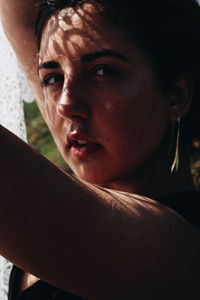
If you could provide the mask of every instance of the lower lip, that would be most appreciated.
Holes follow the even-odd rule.
[[[81,158],[87,157],[92,154],[98,151],[101,147],[100,145],[94,144],[88,144],[88,145],[80,147],[76,145],[72,145],[70,151],[71,149],[71,153],[74,157]]]

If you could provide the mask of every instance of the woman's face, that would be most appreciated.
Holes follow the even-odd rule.
[[[43,84],[46,114],[46,118],[55,140],[63,156],[76,175],[80,178],[93,183],[110,186],[115,182],[119,183],[132,176],[135,170],[139,169],[148,160],[159,147],[166,128],[168,117],[168,104],[157,84],[151,63],[142,53],[138,47],[125,39],[121,33],[107,24],[94,6],[87,4],[75,12],[71,9],[64,9],[58,14],[49,20],[42,35],[41,47],[39,55],[39,74]]]

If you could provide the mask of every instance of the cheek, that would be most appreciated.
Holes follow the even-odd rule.
[[[124,128],[130,127],[130,123],[132,123],[132,119],[141,116],[140,112],[141,108],[135,103],[136,101],[132,95],[125,93],[121,96],[120,93],[115,92],[117,93],[110,93],[107,95],[101,95],[101,100],[96,102],[95,104],[96,108],[95,108],[97,112],[99,113],[95,115],[98,116],[99,122],[103,123],[102,124],[102,127],[106,129],[107,128],[116,131],[124,127],[126,127]]]
[[[165,130],[167,119],[167,107],[165,101],[158,91],[156,90],[149,89],[149,93],[143,92],[135,89],[134,91],[120,93],[113,93],[104,98],[103,104],[99,108],[99,121],[105,137],[109,140],[115,139],[115,141],[125,145],[126,143],[135,145],[135,143],[144,147],[152,141],[153,145],[159,143]]]
[[[45,119],[46,119],[48,124],[51,129],[57,124],[57,120],[58,118],[56,101],[57,97],[55,96],[48,95],[48,93],[46,93],[45,98]]]

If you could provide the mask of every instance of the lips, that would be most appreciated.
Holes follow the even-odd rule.
[[[99,150],[101,147],[101,145],[99,144],[94,143],[89,137],[84,134],[77,131],[72,131],[74,132],[68,133],[67,138],[67,143],[72,155],[75,157],[79,158],[83,158],[88,156]]]

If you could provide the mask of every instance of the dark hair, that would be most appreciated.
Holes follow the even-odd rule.
[[[39,48],[42,31],[48,19],[58,11],[66,7],[78,7],[86,2],[98,4],[101,6],[104,15],[108,21],[119,28],[137,43],[146,55],[150,56],[163,89],[167,89],[179,74],[189,71],[193,74],[195,81],[195,93],[193,100],[192,107],[184,119],[183,125],[184,139],[191,142],[192,137],[200,137],[200,119],[199,115],[200,109],[200,8],[196,0],[112,0],[43,0],[41,4],[36,24],[36,33],[38,40],[38,46]]]

